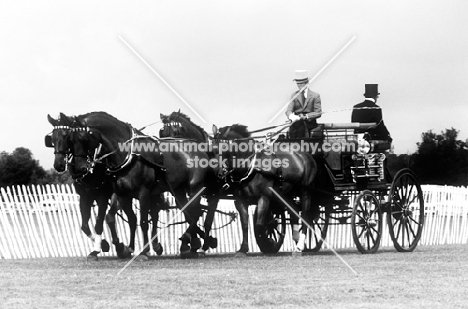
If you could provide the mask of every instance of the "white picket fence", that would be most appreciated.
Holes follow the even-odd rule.
[[[47,185],[45,186],[24,186],[1,188],[0,221],[0,258],[7,259],[85,256],[92,251],[93,243],[80,231],[81,219],[79,209],[79,198],[72,185]],[[420,245],[466,244],[468,240],[468,188],[438,186],[423,186],[426,212],[426,218]],[[216,214],[213,235],[218,238],[218,247],[209,252],[218,253],[235,252],[240,246],[242,235],[239,218],[229,225],[230,217],[222,214]],[[159,227],[159,238],[164,248],[164,255],[178,255],[180,242],[178,239],[186,228],[187,224],[168,225],[179,213],[176,209],[160,212]],[[354,247],[350,225],[330,225],[324,250],[331,247],[337,249]],[[126,223],[118,216],[117,221],[118,234],[123,243],[128,244],[129,229]],[[231,200],[223,200],[217,208],[222,211],[237,213]],[[289,224],[282,251],[292,251],[293,245]],[[252,229],[253,224],[250,224],[249,237],[250,252],[259,252]],[[393,246],[385,223],[381,246]],[[140,249],[143,242],[141,232],[138,227],[137,232],[136,250]],[[104,238],[111,242],[109,229],[105,225]],[[107,256],[117,256],[112,245],[111,252],[101,254]],[[96,210],[95,206],[90,225],[94,227]],[[134,210],[139,217],[138,202],[134,201]],[[177,217],[174,222],[184,221],[182,217]],[[253,205],[249,210],[252,214],[254,209]]]

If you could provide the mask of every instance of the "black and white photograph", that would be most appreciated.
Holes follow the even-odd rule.
[[[468,4],[463,0],[395,1],[371,0],[216,1],[212,0],[92,1],[0,1],[0,308],[463,308],[468,306],[468,36]]]

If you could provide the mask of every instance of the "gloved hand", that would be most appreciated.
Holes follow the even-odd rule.
[[[296,115],[292,113],[291,113],[288,118],[293,122],[300,120],[300,116]]]

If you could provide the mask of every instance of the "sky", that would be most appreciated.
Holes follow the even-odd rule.
[[[381,94],[378,103],[383,109],[384,121],[392,135],[395,154],[414,153],[422,133],[431,130],[438,133],[452,127],[460,131],[458,139],[467,140],[468,133],[468,1],[332,1],[156,1],[25,1],[0,1],[0,151],[12,152],[16,147],[27,147],[46,170],[53,166],[53,150],[44,147],[44,136],[53,129],[47,120],[47,113],[56,118],[60,112],[70,115],[78,115],[94,111],[104,111],[138,128],[157,122],[160,115],[180,110],[210,133],[213,123],[219,127],[239,123],[254,130],[286,122],[283,112],[270,124],[272,117],[283,107],[297,88],[293,80],[295,70],[308,70],[311,79],[310,88],[320,94],[324,113],[319,123],[349,123],[352,105],[363,101],[364,83],[377,83]],[[145,131],[149,134],[157,134],[162,123],[156,123]]]

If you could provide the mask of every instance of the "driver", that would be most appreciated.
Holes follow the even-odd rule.
[[[319,94],[308,89],[307,85],[309,82],[307,70],[296,70],[295,73],[296,78],[294,80],[296,83],[299,90],[293,93],[291,97],[295,96],[300,92],[300,94],[289,103],[286,112],[286,117],[293,122],[290,128],[290,138],[305,138],[310,137],[310,131],[318,126],[316,119],[320,117],[322,113],[321,103],[321,99]],[[305,90],[300,91],[303,88]]]

